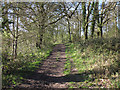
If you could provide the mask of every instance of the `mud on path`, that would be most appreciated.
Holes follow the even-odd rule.
[[[28,76],[27,80],[24,81],[24,83],[16,87],[21,88],[30,88],[28,89],[32,88],[30,89],[35,88],[43,89],[47,88],[45,89],[50,88],[48,89],[53,88],[67,88],[67,83],[68,79],[67,81],[68,78],[64,77],[65,75],[63,73],[64,69],[64,65],[66,61],[65,52],[65,46],[62,44],[58,44],[60,45],[57,45],[54,47],[52,52],[50,56],[45,60],[43,62],[39,69],[31,76]]]

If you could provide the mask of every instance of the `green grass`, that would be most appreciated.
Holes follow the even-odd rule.
[[[37,68],[39,68],[40,63],[41,65],[42,60],[46,59],[50,54],[50,53],[52,49],[53,48],[47,48],[49,49],[38,50],[37,52],[24,55],[20,54],[21,55],[18,55],[17,59],[13,60],[9,60],[9,61],[7,60],[3,61],[3,65],[2,80],[2,84],[3,88],[10,87],[8,88],[12,88],[12,87],[17,85],[21,83],[22,83],[23,80],[27,78],[26,77],[33,74]]]
[[[78,84],[77,87],[86,88],[92,87],[95,88],[100,87],[107,88],[105,87],[113,88],[117,87],[118,88],[120,87],[120,83],[118,83],[120,79],[119,75],[120,61],[119,57],[120,53],[120,45],[119,38],[101,39],[98,38],[93,40],[82,41],[78,43],[72,43],[66,44],[66,52],[68,60],[73,60],[73,64],[74,64],[78,71],[78,73],[82,73],[86,72],[86,75],[88,72],[88,78],[83,82],[75,83]],[[67,61],[68,65],[66,64],[65,63],[65,68],[68,68],[68,73],[70,69],[69,61]]]
[[[66,62],[64,68],[64,72],[62,72],[66,75],[70,74],[71,70],[71,63],[69,59],[66,59]]]

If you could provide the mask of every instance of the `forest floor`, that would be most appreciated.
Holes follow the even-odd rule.
[[[52,88],[50,89],[57,88],[66,88],[68,87],[67,83],[68,85],[68,82],[70,82],[75,79],[72,75],[70,76],[66,75],[62,72],[64,72],[64,66],[66,62],[65,49],[65,45],[61,44],[56,45],[53,49],[53,50],[50,55],[47,59],[43,61],[38,70],[34,71],[36,72],[31,75],[26,77],[26,80],[22,81],[25,82],[21,84],[16,87],[17,88],[29,88],[33,89],[31,88],[47,89],[50,88],[48,89]]]

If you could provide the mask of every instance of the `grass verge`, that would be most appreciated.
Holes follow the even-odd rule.
[[[67,74],[69,74],[70,70],[69,60],[73,59],[73,63],[77,69],[79,74],[81,74],[87,77],[84,81],[78,82],[75,83],[77,84],[70,84],[71,87],[84,88],[120,88],[120,78],[119,74],[120,70],[120,45],[119,38],[101,39],[98,38],[93,40],[82,41],[78,43],[72,43],[66,44],[66,51],[68,60],[67,61],[67,65],[66,63],[65,68],[68,68]]]
[[[45,49],[39,50],[39,48],[36,52],[32,53],[34,52],[28,54],[28,53],[23,55],[21,54],[18,55],[17,59],[14,60],[6,59],[3,58],[4,62],[3,60],[3,64],[2,68],[3,66],[2,72],[3,70],[2,75],[2,88],[12,88],[21,83],[25,80],[27,76],[32,75],[35,71],[36,70],[37,70],[42,62],[42,60],[46,59],[50,54],[50,53],[52,50],[52,48],[50,47]]]

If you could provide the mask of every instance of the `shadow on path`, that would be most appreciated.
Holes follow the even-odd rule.
[[[50,88],[67,88],[67,82],[81,82],[85,81],[88,77],[89,76],[84,73],[76,74],[63,75],[65,74],[63,74],[64,70],[64,65],[66,61],[65,52],[65,46],[62,44],[58,44],[60,45],[57,45],[54,47],[52,52],[50,56],[45,60],[43,62],[40,66],[40,67],[36,72],[32,73],[28,72],[29,73],[25,72],[23,73],[27,73],[27,76],[22,76],[27,80],[23,81],[23,83],[22,84],[16,87],[17,89],[17,87],[21,88],[19,87],[26,88],[47,88],[45,87]]]

